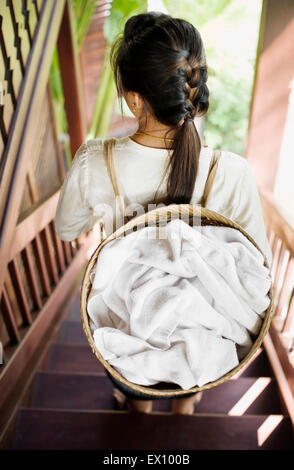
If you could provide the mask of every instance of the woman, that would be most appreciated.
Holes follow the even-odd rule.
[[[198,204],[201,199],[213,151],[201,142],[193,118],[206,114],[209,106],[209,91],[207,87],[207,69],[203,44],[199,33],[195,27],[187,21],[157,12],[149,12],[131,17],[126,23],[123,34],[118,37],[112,47],[110,58],[119,97],[124,97],[129,108],[138,120],[138,131],[132,135],[117,140],[114,155],[120,186],[131,204],[139,204],[144,207],[153,202]],[[72,240],[89,230],[100,220],[109,208],[117,216],[118,210],[103,155],[103,139],[91,139],[82,144],[76,154],[72,165],[62,187],[56,213],[55,225],[58,236],[65,241]],[[266,234],[256,182],[247,160],[241,156],[228,151],[222,151],[213,185],[207,202],[206,207],[234,220],[250,234],[262,250],[271,266],[272,256]],[[152,408],[151,396],[136,394],[117,383],[117,388],[127,396],[129,408],[148,413]],[[196,394],[172,400],[172,413],[193,414]],[[115,227],[110,227],[106,232],[111,232]],[[116,227],[124,222],[121,218]],[[200,394],[196,398],[198,402]]]

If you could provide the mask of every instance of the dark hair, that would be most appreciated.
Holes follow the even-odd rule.
[[[123,91],[136,91],[142,96],[145,105],[158,121],[172,128],[165,134],[165,138],[171,130],[175,130],[173,150],[170,154],[168,165],[169,173],[167,183],[167,203],[189,203],[193,193],[198,167],[201,142],[193,118],[204,115],[207,111],[209,106],[209,92],[206,82],[208,77],[204,47],[200,34],[191,23],[179,18],[173,18],[169,15],[158,12],[150,12],[130,17],[125,24],[124,31],[116,39],[110,51],[110,60],[119,97],[121,98]],[[184,123],[179,127],[179,122],[184,118]]]

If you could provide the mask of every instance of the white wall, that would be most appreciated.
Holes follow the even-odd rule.
[[[278,171],[276,176],[274,190],[274,195],[278,203],[282,205],[291,218],[294,219],[294,76],[292,80],[289,84],[289,103],[283,138],[281,147]]]

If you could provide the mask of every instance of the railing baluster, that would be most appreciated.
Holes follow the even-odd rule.
[[[273,256],[273,260],[271,268],[271,274],[273,279],[276,279],[276,275],[279,264],[280,254],[281,253],[282,241],[277,236],[276,238],[272,252]]]
[[[22,249],[21,255],[22,259],[25,269],[26,274],[28,279],[28,283],[32,298],[35,305],[35,308],[39,310],[42,308],[42,301],[40,295],[37,281],[32,260],[31,257],[28,247],[25,247],[23,251]]]
[[[294,316],[294,287],[293,287],[290,299],[289,306],[286,318],[282,329],[282,333],[288,333],[293,330]]]
[[[56,285],[58,282],[58,276],[56,264],[53,250],[52,241],[50,236],[49,227],[47,226],[40,232],[40,237],[45,254],[47,262],[48,262],[48,268],[51,278],[52,282]]]
[[[276,298],[278,294],[282,287],[285,274],[290,255],[289,251],[286,248],[284,243],[281,243],[281,248],[279,254],[278,262],[277,265],[277,269],[274,275],[273,280],[273,296],[276,302]]]
[[[65,259],[67,264],[69,265],[71,262],[72,257],[71,254],[69,243],[70,242],[62,241],[62,245],[64,249]]]
[[[286,302],[289,297],[291,290],[292,285],[293,287],[294,268],[294,258],[290,258],[285,273],[283,285],[280,294],[279,300],[277,304],[275,312],[275,316],[281,316]]]
[[[27,299],[22,282],[18,267],[15,258],[8,264],[8,268],[16,295],[17,302],[19,306],[21,316],[23,317],[24,323],[28,325],[32,323],[32,319],[29,306]]]
[[[20,336],[19,332],[13,313],[10,303],[6,288],[4,283],[1,300],[1,309],[2,311],[5,324],[8,334],[12,343],[16,343],[20,342]]]
[[[54,246],[58,261],[59,267],[61,273],[64,273],[65,269],[65,263],[64,252],[62,246],[61,240],[60,239],[57,235],[55,229],[53,221],[49,224],[49,226],[51,231],[51,235],[53,240]]]
[[[76,253],[77,249],[76,246],[76,242],[74,239],[71,243],[70,241],[70,246],[72,257],[74,257]]]
[[[276,242],[276,235],[274,231],[272,230],[271,230],[269,238],[269,242],[272,252],[273,254],[274,252],[274,246]]]
[[[50,295],[51,291],[50,283],[46,267],[46,265],[43,252],[42,247],[38,233],[33,241],[32,239],[32,246],[39,272],[43,290],[45,295],[48,296]]]

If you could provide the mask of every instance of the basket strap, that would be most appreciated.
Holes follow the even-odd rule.
[[[117,174],[115,166],[114,153],[113,149],[116,142],[116,138],[104,139],[104,156],[107,169],[114,192],[115,195],[118,200],[121,212],[124,218],[124,222],[129,221],[129,217],[125,215],[125,204],[123,196],[121,194],[118,181]]]
[[[121,212],[124,218],[124,220],[129,221],[131,218],[125,215],[125,206],[124,199],[121,194],[118,181],[117,174],[115,166],[113,148],[116,142],[116,138],[104,139],[104,156],[108,173],[112,184],[115,196],[118,198],[119,203]],[[209,194],[211,190],[217,169],[219,159],[221,154],[221,150],[214,150],[210,163],[208,174],[205,185],[202,197],[200,203],[202,207],[205,207]]]
[[[221,150],[214,150],[213,155],[211,159],[210,165],[202,197],[200,203],[202,207],[206,207],[205,206],[207,202],[207,199],[212,187],[216,172],[218,164],[219,159],[221,154]]]

